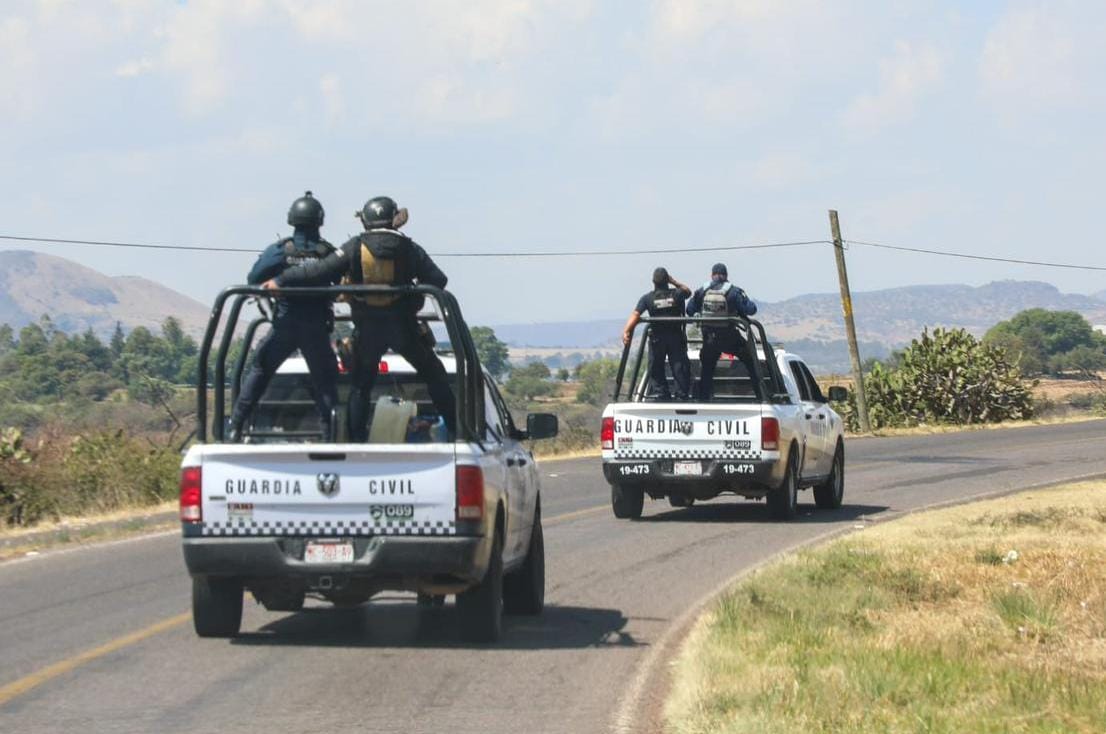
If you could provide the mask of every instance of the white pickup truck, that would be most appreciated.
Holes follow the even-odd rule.
[[[245,298],[264,295],[257,288],[233,287],[218,297],[203,345],[198,394],[198,439],[182,462],[180,508],[185,562],[193,581],[193,623],[199,636],[229,637],[240,631],[244,589],[271,611],[299,611],[308,593],[340,605],[360,604],[382,590],[417,591],[420,604],[442,605],[447,594],[455,594],[462,635],[473,641],[494,641],[501,633],[502,613],[540,614],[544,603],[544,554],[539,477],[532,454],[521,441],[554,436],[558,429],[554,415],[528,415],[527,432],[517,429],[494,383],[481,368],[472,341],[451,293],[427,287],[406,287],[433,300],[452,349],[442,357],[457,398],[457,438],[451,441],[421,382],[405,359],[386,354],[374,390],[369,443],[316,443],[317,423],[304,360],[289,359],[274,378],[240,443],[224,443],[226,407],[226,356]],[[213,422],[207,431],[207,360],[227,299],[233,299],[215,362]],[[305,295],[383,290],[378,285],[295,289]],[[247,328],[246,352],[264,319],[260,317]],[[232,394],[242,377],[241,360],[232,376]],[[350,389],[343,370],[340,397]]]
[[[723,354],[714,375],[714,399],[710,402],[656,402],[649,392],[647,338],[640,339],[635,360],[629,360],[631,345],[625,347],[612,401],[602,413],[601,438],[603,473],[611,488],[612,509],[616,517],[634,519],[641,517],[645,494],[656,500],[666,496],[673,507],[682,507],[729,492],[750,499],[766,498],[772,516],[781,520],[795,516],[799,490],[812,487],[818,508],[839,508],[844,493],[844,459],[843,420],[830,406],[806,365],[798,356],[771,348],[758,321],[736,317],[642,319],[648,334],[652,322],[669,321],[698,324],[726,320],[745,334],[759,374],[751,376],[736,355]],[[697,348],[691,350],[694,395],[699,371]],[[834,387],[829,390],[831,400],[845,400],[845,388]],[[632,375],[626,376],[628,362],[634,365]]]

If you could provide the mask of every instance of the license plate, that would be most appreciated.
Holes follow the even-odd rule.
[[[680,476],[698,476],[702,474],[702,464],[698,461],[676,461],[674,463],[673,474]]]
[[[333,543],[309,541],[306,546],[304,559],[306,563],[317,564],[327,564],[348,563],[354,561],[354,548],[352,543],[346,542],[337,542]]]
[[[390,504],[388,505],[374,505],[370,507],[370,513],[373,518],[377,520],[383,519],[392,520],[408,520],[414,517],[414,504]]]

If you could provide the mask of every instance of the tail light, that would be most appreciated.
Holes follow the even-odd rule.
[[[184,467],[181,472],[180,491],[180,521],[190,523],[198,523],[202,521],[202,467]]]
[[[613,417],[603,417],[601,424],[601,448],[604,450],[614,450],[614,421]]]
[[[762,450],[769,451],[779,451],[779,423],[777,418],[773,417],[762,417],[761,424],[761,428]]]
[[[378,366],[378,374],[389,374],[389,366],[387,361],[381,360]]]
[[[483,518],[484,508],[484,481],[482,469],[478,466],[461,465],[456,467],[456,498],[457,504],[456,515],[458,520],[479,520]]]

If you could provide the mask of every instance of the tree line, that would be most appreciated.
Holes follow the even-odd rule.
[[[194,384],[198,370],[198,346],[195,340],[184,332],[179,321],[172,317],[165,319],[158,334],[140,325],[126,334],[118,323],[113,334],[106,343],[91,329],[71,335],[57,328],[48,316],[43,316],[38,322],[27,325],[17,332],[8,324],[0,325],[0,401],[40,403],[80,399],[99,401],[118,390],[125,389],[140,400],[150,390],[166,384]]]

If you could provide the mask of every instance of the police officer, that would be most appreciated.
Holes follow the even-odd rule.
[[[451,434],[455,435],[455,399],[444,367],[420,328],[416,316],[424,301],[423,297],[388,293],[350,296],[351,313],[355,327],[352,383],[349,401],[349,432],[352,442],[366,442],[370,394],[378,374],[380,358],[391,348],[402,356],[414,367]],[[266,284],[267,288],[291,287],[304,284],[318,278],[347,276],[350,283],[372,285],[410,285],[415,283],[445,288],[448,279],[421,246],[398,230],[407,220],[407,209],[400,209],[390,197],[376,197],[369,200],[358,214],[365,229],[327,257],[283,272]]]
[[[716,263],[712,268],[710,281],[697,289],[687,305],[687,314],[691,316],[701,313],[704,317],[741,316],[749,317],[756,314],[757,306],[742,289],[729,282],[726,264]],[[750,380],[754,380],[757,373],[749,353],[746,340],[733,324],[711,325],[705,322],[702,326],[703,342],[700,354],[701,371],[699,389],[699,399],[703,402],[709,402],[713,395],[713,379],[718,360],[724,351],[736,355],[745,366]]]
[[[659,401],[670,401],[671,397],[665,373],[665,358],[671,366],[675,387],[676,399],[682,401],[690,398],[690,361],[687,354],[687,343],[684,323],[652,323],[649,333],[650,350],[649,361],[650,391]],[[671,277],[665,267],[659,267],[654,270],[652,278],[653,289],[642,296],[625,324],[622,337],[623,343],[627,345],[631,342],[633,329],[639,322],[642,314],[647,312],[652,317],[684,317],[686,298],[692,294],[690,288]]]
[[[333,326],[333,311],[330,299],[325,297],[277,297],[271,332],[258,348],[257,354],[233,409],[229,437],[231,441],[240,441],[245,424],[281,363],[298,349],[307,362],[324,440],[331,440],[330,424],[332,411],[337,402],[337,361],[328,339]],[[324,209],[310,191],[292,202],[287,218],[288,224],[293,226],[293,235],[271,245],[263,251],[247,277],[248,284],[256,285],[270,280],[286,270],[306,263],[319,261],[334,252],[334,247],[319,236],[324,219]],[[304,281],[302,285],[333,285],[338,278],[323,276]]]

